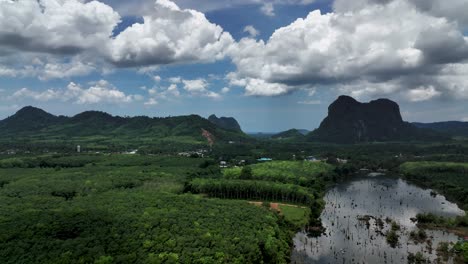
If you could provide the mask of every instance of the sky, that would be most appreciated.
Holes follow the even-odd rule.
[[[54,114],[71,116],[86,110],[99,110],[122,116],[170,116],[196,114],[206,117],[211,114],[236,117],[245,132],[278,132],[293,128],[314,130],[327,114],[328,105],[340,95],[349,95],[364,102],[380,98],[388,98],[399,102],[404,120],[426,122],[450,120],[468,121],[468,0],[237,0],[94,0],[0,0],[0,118],[6,118],[24,106],[33,105]]]

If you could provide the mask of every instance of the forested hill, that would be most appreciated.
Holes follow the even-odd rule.
[[[303,140],[305,139],[305,135],[300,131],[302,130],[295,129],[292,129],[285,131],[272,136],[273,139],[284,139],[299,140]]]
[[[248,140],[248,136],[239,131],[226,130],[197,115],[170,117],[160,118],[156,117],[152,118],[147,116],[127,117],[113,116],[105,112],[89,111],[78,114],[72,117],[56,116],[34,107],[29,106],[23,108],[13,115],[0,122],[0,135],[3,141],[17,142],[27,140],[35,143],[64,141],[107,142],[103,144],[127,144],[131,146],[133,142],[148,143],[164,140],[175,143],[202,144],[211,141],[215,144],[230,141],[239,141]]]
[[[407,122],[403,121],[398,103],[386,99],[380,99],[365,103],[358,102],[354,98],[347,96],[340,96],[337,100],[330,105],[328,111],[328,115],[322,122],[319,128],[308,135],[308,138],[313,141],[340,143],[378,142],[393,141],[420,141],[443,140],[445,137],[434,131],[417,127]]]
[[[238,132],[242,132],[242,130],[239,124],[235,118],[231,117],[219,117],[219,118],[215,115],[211,115],[208,119],[210,122],[224,129]]]

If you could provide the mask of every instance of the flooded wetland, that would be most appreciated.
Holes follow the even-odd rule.
[[[299,232],[294,239],[295,248],[292,255],[292,263],[408,263],[408,257],[421,256],[433,263],[453,263],[452,259],[440,250],[449,243],[456,243],[459,237],[454,234],[439,230],[419,230],[413,218],[419,213],[431,213],[442,216],[452,217],[465,214],[463,210],[459,209],[457,205],[448,201],[443,196],[408,183],[403,180],[382,175],[370,175],[365,177],[360,177],[338,185],[328,191],[324,198],[326,204],[320,218],[326,231],[319,237],[311,237],[305,232]]]

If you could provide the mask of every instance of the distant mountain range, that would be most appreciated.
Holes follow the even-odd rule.
[[[425,123],[411,123],[417,127],[427,129],[431,129],[435,131],[456,137],[468,137],[468,122],[454,121],[449,121],[445,122]]]
[[[231,117],[219,117],[212,115],[207,119],[195,115],[159,118],[153,118],[145,116],[129,117],[113,116],[105,112],[93,111],[84,112],[71,117],[53,115],[39,108],[29,106],[23,108],[13,115],[0,121],[0,144],[13,145],[17,143],[26,144],[41,144],[45,145],[82,143],[101,147],[121,145],[134,146],[145,145],[174,146],[197,145],[247,141],[254,140],[243,132],[237,120]],[[398,104],[388,99],[380,99],[366,103],[361,103],[348,96],[341,96],[329,106],[328,115],[321,123],[319,128],[311,132],[303,129],[293,129],[276,134],[256,134],[252,137],[279,140],[342,143],[382,142],[395,141],[434,141],[445,140],[455,136],[468,136],[468,122],[409,123],[402,120]]]
[[[362,103],[349,96],[340,96],[337,100],[330,105],[328,109],[328,115],[322,122],[319,128],[307,135],[307,139],[311,141],[341,143],[383,142],[390,141],[422,141],[443,140],[448,138],[436,132],[428,129],[420,128],[412,124],[403,121],[400,113],[400,109],[397,103],[387,99],[380,99],[366,103]]]
[[[146,116],[126,117],[113,116],[105,112],[89,111],[78,114],[72,117],[56,116],[34,107],[29,106],[23,108],[13,115],[0,122],[0,141],[23,142],[67,142],[84,142],[107,145],[116,144],[151,144],[158,141],[164,141],[170,144],[203,144],[214,139],[214,143],[245,140],[249,137],[239,129],[231,130],[221,127],[208,120],[197,115],[157,118],[151,118]]]

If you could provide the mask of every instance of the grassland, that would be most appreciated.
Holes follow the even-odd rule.
[[[330,175],[332,175],[334,167],[328,164],[321,162],[293,161],[273,161],[275,162],[270,162],[255,164],[251,166],[252,170],[252,175],[251,179],[256,180],[269,181],[283,183],[293,184],[306,187],[311,187],[323,180],[327,180]],[[242,168],[238,167],[224,170],[222,175],[226,179],[239,179],[242,175]]]

